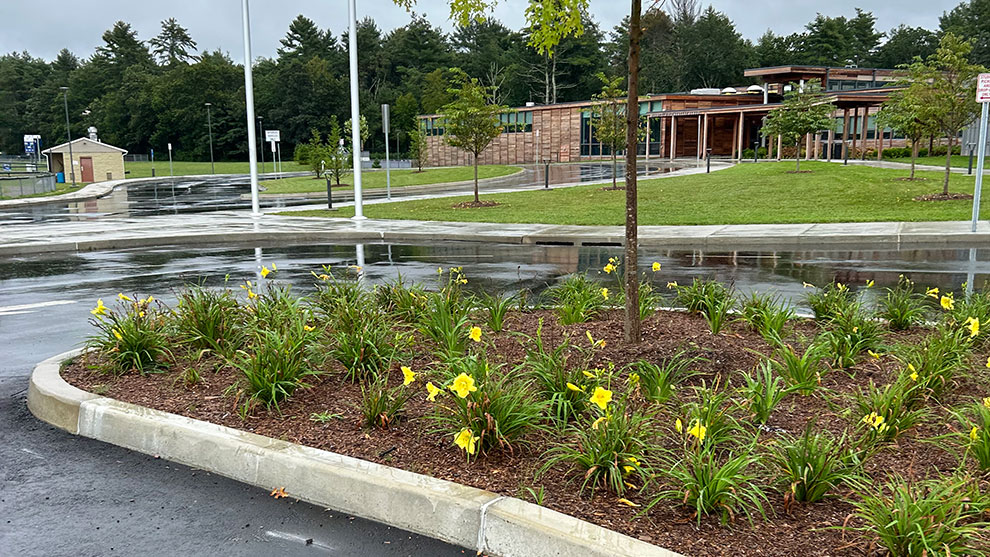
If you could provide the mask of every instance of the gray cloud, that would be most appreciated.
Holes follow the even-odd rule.
[[[98,0],[94,2],[54,0],[38,4],[16,0],[0,0],[0,53],[26,50],[35,56],[51,59],[64,46],[78,55],[87,56],[102,42],[100,36],[117,20],[130,22],[144,41],[158,33],[160,20],[173,16],[188,28],[202,51],[218,49],[229,52],[236,61],[242,58],[240,1],[234,0],[174,0],[158,3],[146,3],[129,0]],[[347,26],[346,0],[253,0],[251,7],[254,56],[273,56],[291,20],[301,13],[339,35]],[[730,16],[743,36],[755,40],[769,27],[780,35],[798,31],[823,8],[822,2],[777,0],[715,0],[711,5]],[[857,5],[875,14],[879,31],[885,31],[901,23],[933,29],[937,27],[939,16],[959,3],[955,0],[902,0],[898,2],[855,2],[836,0],[827,6],[826,15],[853,15]],[[370,16],[385,30],[406,24],[410,16],[390,0],[358,0],[359,17]],[[609,31],[629,12],[626,3],[591,0],[592,11],[604,31]],[[527,0],[503,0],[493,15],[512,28],[521,28]],[[450,30],[446,0],[419,0],[417,11],[445,29]]]

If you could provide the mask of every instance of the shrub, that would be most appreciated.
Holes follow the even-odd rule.
[[[608,415],[592,421],[588,419],[569,428],[572,440],[553,447],[549,453],[549,457],[538,473],[538,477],[558,463],[567,463],[582,474],[581,490],[603,488],[620,495],[631,485],[630,480],[642,478],[641,471],[643,456],[651,439],[652,421],[648,416],[621,403],[614,404]]]
[[[965,357],[970,347],[967,332],[963,329],[949,325],[942,325],[919,342],[903,346],[898,356],[911,371],[917,374],[916,382],[919,389],[915,392],[915,396],[930,396],[937,399],[941,398],[947,387],[953,383],[957,374],[963,366]]]
[[[539,321],[535,337],[527,337],[528,341],[525,346],[526,355],[521,368],[534,379],[537,389],[549,405],[549,412],[555,424],[562,426],[585,411],[588,403],[587,389],[590,383],[582,370],[576,369],[567,370],[568,351],[571,346],[566,338],[561,344],[551,349],[546,346],[542,337],[543,321]]]
[[[848,309],[850,305],[855,305],[855,296],[846,284],[833,282],[816,291],[811,293],[806,296],[806,301],[809,307],[813,310],[816,320],[823,322],[830,321],[838,312]]]
[[[717,383],[711,386],[704,384],[693,388],[695,396],[692,401],[684,405],[683,412],[687,419],[685,423],[686,430],[690,433],[695,426],[703,432],[699,435],[695,435],[699,445],[713,445],[732,444],[736,442],[742,429],[736,419],[732,416],[733,404],[729,392],[723,389]]]
[[[775,358],[769,362],[779,375],[783,377],[791,388],[804,395],[812,394],[821,382],[821,375],[824,368],[821,364],[822,356],[822,350],[820,345],[812,343],[800,354],[790,345],[782,345],[775,352]]]
[[[143,373],[154,370],[161,362],[163,358],[170,356],[166,331],[166,321],[160,306],[151,298],[137,300],[120,293],[117,309],[107,309],[99,299],[96,308],[90,312],[95,316],[89,322],[98,329],[99,333],[88,338],[86,347],[96,350],[108,363],[107,371],[116,374],[122,374],[134,370]]]
[[[437,404],[430,416],[438,426],[434,431],[452,436],[452,441],[466,452],[468,459],[495,449],[513,451],[518,444],[525,443],[526,434],[543,428],[539,420],[547,404],[532,397],[530,381],[513,379],[495,369],[489,371],[483,380],[477,381],[467,374],[455,378],[444,386],[453,392],[453,396],[443,399],[452,401]]]
[[[981,401],[973,403],[961,410],[952,411],[952,415],[958,422],[960,429],[947,435],[953,442],[951,448],[956,454],[960,461],[960,466],[964,466],[968,458],[972,458],[982,472],[990,471],[990,396]]]
[[[960,300],[956,302],[952,315],[956,322],[961,323],[965,323],[970,319],[977,319],[980,324],[990,328],[990,290],[985,290],[981,292],[974,292]],[[990,339],[990,335],[985,331],[980,331],[980,333],[972,338],[975,344],[981,346],[985,346]]]
[[[256,334],[253,350],[249,353],[239,349],[229,363],[241,372],[246,379],[248,397],[243,409],[247,411],[255,401],[263,404],[269,409],[273,407],[278,411],[279,402],[290,396],[299,388],[308,386],[304,381],[305,377],[316,374],[308,357],[310,353],[308,342],[311,338],[310,334],[298,335],[291,331],[269,330],[259,330]]]
[[[361,402],[362,424],[366,427],[375,427],[386,429],[401,418],[405,405],[414,393],[413,389],[405,385],[400,385],[389,388],[387,374],[382,374],[379,378],[366,387],[362,385],[362,398]]]
[[[792,389],[786,388],[784,382],[781,378],[774,375],[772,366],[769,361],[764,360],[758,363],[753,374],[741,372],[745,385],[741,390],[749,404],[750,409],[757,423],[766,424],[773,410],[779,403]]]
[[[780,343],[784,328],[790,320],[795,317],[795,312],[792,306],[782,301],[779,295],[768,293],[762,294],[754,292],[742,304],[741,316],[751,327],[769,341],[775,343]]]
[[[730,311],[734,304],[734,299],[731,303],[732,305],[726,306],[732,298],[732,294],[729,288],[714,280],[706,280],[695,278],[690,286],[676,286],[676,302],[692,313],[701,313],[707,318],[711,312],[726,308]]]
[[[902,377],[896,381],[881,388],[876,386],[872,380],[865,389],[859,389],[854,393],[855,409],[854,418],[858,419],[858,426],[862,432],[858,446],[866,447],[891,440],[920,423],[926,415],[924,411],[913,406],[917,386],[912,383],[910,379]]]
[[[985,544],[984,531],[990,524],[980,519],[987,504],[985,495],[981,494],[974,481],[968,478],[952,477],[921,481],[913,481],[895,476],[888,479],[887,484],[876,487],[865,481],[857,485],[857,497],[851,501],[856,516],[864,523],[860,527],[850,527],[874,538],[893,555],[916,557],[940,555],[983,555],[979,547]]]
[[[712,446],[692,445],[682,449],[662,452],[657,468],[650,470],[670,488],[661,490],[647,506],[647,511],[662,500],[671,500],[687,506],[697,519],[699,526],[703,516],[718,513],[723,523],[733,520],[739,514],[743,514],[751,523],[754,512],[765,516],[763,503],[768,501],[766,494],[757,482],[757,476],[752,470],[761,460],[755,451],[755,440],[733,452],[719,451]]]
[[[925,295],[914,291],[914,282],[901,275],[896,286],[885,290],[885,296],[880,300],[879,309],[879,316],[887,320],[889,327],[893,330],[905,330],[924,321],[926,310]]]
[[[548,294],[556,306],[556,310],[561,324],[565,325],[586,322],[594,317],[605,305],[607,300],[605,294],[608,290],[602,288],[599,284],[592,281],[584,274],[575,274],[570,276],[563,282],[552,287]]]
[[[801,437],[786,436],[775,446],[770,458],[771,465],[776,471],[778,480],[785,488],[785,501],[814,502],[822,500],[833,488],[861,477],[861,464],[855,454],[847,447],[845,434],[838,440],[826,431],[818,432],[814,430],[814,422],[810,422]]]
[[[506,315],[514,302],[514,298],[509,296],[497,295],[494,296],[484,292],[479,299],[481,303],[481,307],[485,310],[487,317],[486,323],[491,330],[497,333],[502,331]]]
[[[343,365],[349,378],[354,381],[377,375],[390,367],[391,363],[401,355],[410,342],[408,335],[401,331],[396,331],[388,319],[376,312],[363,312],[352,308],[348,311],[356,314],[346,328],[338,328],[331,333],[332,348],[330,352],[331,356]]]
[[[628,366],[629,371],[638,375],[638,384],[643,395],[649,400],[657,402],[665,402],[673,397],[677,388],[687,379],[700,374],[697,370],[690,368],[705,359],[698,357],[688,357],[686,350],[680,350],[673,355],[663,360],[659,364],[641,360],[633,363]]]
[[[238,303],[231,291],[226,289],[218,291],[198,286],[192,286],[178,294],[179,303],[175,313],[175,326],[179,339],[200,350],[210,350],[220,355],[229,356],[241,343],[244,335]]]

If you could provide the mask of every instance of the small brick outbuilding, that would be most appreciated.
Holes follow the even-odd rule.
[[[98,182],[125,178],[124,162],[123,158],[127,151],[117,147],[88,138],[81,138],[71,141],[71,147],[76,181],[81,183]],[[69,142],[42,151],[49,158],[49,171],[54,172],[64,172],[66,182],[71,181],[71,174],[65,162],[69,157]]]

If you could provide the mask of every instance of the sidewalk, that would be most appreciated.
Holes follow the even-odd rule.
[[[380,220],[323,219],[272,215],[253,217],[247,212],[237,211],[54,223],[9,227],[0,241],[0,257],[35,253],[85,251],[169,245],[192,245],[203,246],[228,244],[285,245],[308,243],[434,243],[438,241],[456,241],[579,246],[621,245],[625,236],[620,226],[573,226],[534,224],[469,223]],[[679,226],[641,226],[639,230],[640,245],[676,249],[734,250],[741,249],[778,250],[807,249],[893,249],[935,247],[968,248],[990,245],[990,223],[981,220],[976,233],[971,232],[969,221],[903,222]]]

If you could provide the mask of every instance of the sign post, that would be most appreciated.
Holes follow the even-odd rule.
[[[276,178],[281,179],[280,142],[280,130],[265,130],[265,140],[270,143],[272,155],[273,166],[275,166]]]
[[[390,189],[390,173],[389,150],[390,107],[388,104],[382,104],[382,122],[385,138],[385,161],[386,181],[387,199],[391,200]]]
[[[985,73],[978,76],[976,99],[981,105],[981,112],[977,151],[977,170],[974,191],[974,202],[972,216],[971,231],[976,232],[979,215],[982,184],[986,152],[988,119],[988,109],[990,109],[990,73]]]

